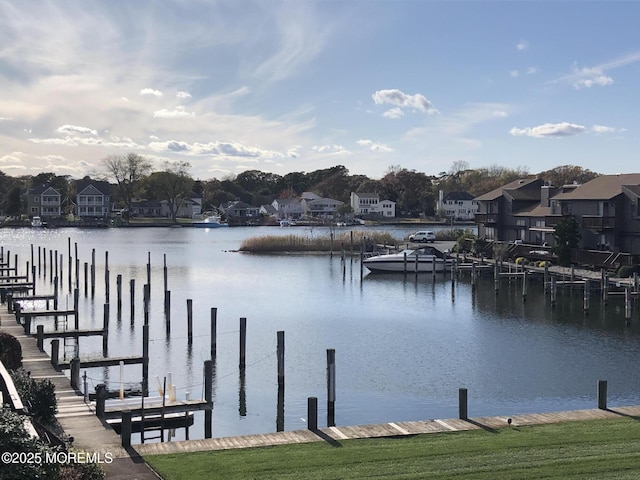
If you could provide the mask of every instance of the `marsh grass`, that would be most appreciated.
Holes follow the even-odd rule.
[[[249,238],[244,240],[238,249],[243,252],[262,253],[287,252],[329,252],[332,244],[335,252],[339,251],[342,244],[346,250],[351,248],[351,232],[341,232],[334,234],[333,243],[330,234],[321,236],[290,234],[292,235],[269,235]],[[354,249],[358,251],[364,237],[368,245],[374,244],[395,245],[399,241],[387,232],[373,231],[353,231],[353,239]]]

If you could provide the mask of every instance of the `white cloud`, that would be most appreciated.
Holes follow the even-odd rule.
[[[164,142],[152,142],[147,145],[147,148],[153,151],[158,152],[179,153],[197,156],[206,155],[224,157],[230,159],[235,157],[268,159],[266,158],[282,158],[288,156],[272,150],[262,149],[257,147],[247,146],[239,143],[229,142],[192,143],[181,141],[171,140]]]
[[[615,133],[616,129],[612,127],[609,127],[601,125],[594,125],[591,130],[595,133],[599,134],[610,133]]]
[[[356,143],[361,146],[365,147],[374,152],[393,152],[393,149],[392,149],[386,145],[379,143],[366,139],[359,139]]]
[[[529,45],[529,43],[525,40],[521,40],[516,46],[517,50],[522,51],[528,49]]]
[[[495,110],[492,112],[492,116],[496,118],[505,118],[509,116],[508,112],[507,112],[503,110]]]
[[[0,122],[6,121],[10,121],[13,119],[9,117],[0,117]]]
[[[86,134],[95,136],[99,133],[96,130],[86,127],[70,125],[64,125],[56,129],[58,133],[70,134],[74,134],[74,133],[86,135]]]
[[[177,98],[182,99],[188,99],[192,97],[192,96],[189,92],[183,91],[179,91],[176,95]]]
[[[395,119],[400,118],[404,116],[404,112],[401,108],[397,107],[395,107],[383,113],[383,117],[388,118]]]
[[[538,126],[521,129],[515,127],[510,130],[509,133],[514,136],[525,136],[542,138],[543,137],[548,137],[571,136],[580,134],[585,132],[586,128],[581,125],[573,124],[566,122],[555,124],[546,123]]]
[[[149,88],[145,88],[140,91],[141,96],[142,95],[149,95],[158,97],[162,97],[163,95],[164,94],[160,91],[155,89]]]
[[[579,79],[573,84],[576,89],[583,87],[589,88],[593,86],[606,86],[610,85],[614,83],[614,81],[611,77],[603,75],[595,75],[590,78]]]
[[[537,68],[532,66],[530,67],[528,67],[526,73],[529,75],[537,73]]]
[[[310,149],[316,153],[337,155],[350,154],[351,152],[342,145],[333,144],[331,145],[314,146]]]
[[[195,112],[188,112],[184,110],[184,107],[177,107],[173,110],[162,109],[154,112],[154,118],[182,118],[195,116]]]
[[[518,70],[512,70],[509,72],[511,77],[515,78],[519,76],[519,74]]]
[[[381,105],[387,104],[394,105],[399,108],[405,108],[429,114],[439,114],[438,110],[421,94],[409,95],[397,89],[377,90],[372,96],[372,97],[376,105]],[[398,117],[390,117],[394,119]]]

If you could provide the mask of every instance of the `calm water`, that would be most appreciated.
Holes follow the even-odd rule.
[[[313,255],[253,255],[234,252],[246,236],[299,233],[317,236],[328,232],[322,229],[284,229],[263,227],[204,230],[153,228],[93,230],[61,229],[57,230],[1,229],[0,237],[5,250],[18,255],[20,266],[30,260],[31,245],[40,246],[64,254],[64,295],[59,305],[72,304],[68,283],[68,241],[77,246],[81,265],[80,328],[100,328],[103,316],[105,252],[109,252],[111,299],[109,356],[142,354],[142,287],[146,280],[146,265],[149,252],[152,264],[150,330],[150,391],[154,395],[157,381],[171,371],[178,397],[203,395],[203,363],[209,356],[209,309],[218,308],[218,353],[215,365],[213,431],[215,436],[276,431],[277,397],[276,331],[286,331],[285,430],[305,428],[306,398],[319,397],[319,425],[326,422],[326,348],[336,349],[337,377],[336,424],[345,425],[457,417],[457,388],[468,387],[470,416],[501,415],[594,407],[597,379],[609,380],[609,405],[640,404],[640,322],[635,311],[633,325],[625,326],[623,301],[617,297],[605,310],[594,294],[589,315],[583,313],[581,291],[563,293],[552,310],[539,285],[531,284],[526,303],[522,300],[520,283],[503,281],[499,295],[495,296],[492,278],[480,279],[474,292],[466,275],[453,288],[449,279],[395,275],[366,275],[361,283],[359,262],[348,261],[343,269],[339,256]],[[119,368],[87,369],[90,389],[104,381],[113,390],[119,387]],[[238,369],[239,317],[247,317],[247,365],[243,389]],[[96,298],[83,297],[83,262],[90,262],[92,248],[96,253]],[[172,302],[170,335],[165,330],[163,307],[163,257],[166,253]],[[80,339],[81,358],[102,356],[102,341],[100,337]],[[186,299],[193,299],[194,339],[191,349],[186,344]],[[124,368],[126,385],[140,385],[141,366],[129,366]],[[136,279],[136,314],[132,325],[129,310],[129,279]],[[123,277],[123,315],[116,316],[116,275]],[[197,416],[190,438],[202,438],[202,416]],[[39,293],[51,291],[48,273],[39,277]],[[396,228],[393,234],[402,239],[410,230]]]

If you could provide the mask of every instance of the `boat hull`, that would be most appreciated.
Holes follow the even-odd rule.
[[[409,273],[415,273],[417,268],[417,273],[433,273],[435,265],[435,272],[441,272],[450,271],[452,267],[452,260],[435,259],[435,261],[430,259],[418,259],[417,265],[415,259],[409,260],[405,263],[403,259],[376,259],[376,256],[363,261],[364,266],[373,273],[380,272],[391,273],[395,272],[400,273],[408,272]]]

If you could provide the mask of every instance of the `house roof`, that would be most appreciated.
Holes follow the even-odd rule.
[[[631,187],[640,185],[640,173],[632,174],[602,175],[591,180],[566,193],[561,193],[555,196],[554,199],[561,200],[609,200],[621,194],[623,186]]]
[[[551,215],[551,207],[546,206],[542,206],[538,204],[533,206],[523,209],[514,214],[514,216],[531,217],[543,217]]]
[[[449,193],[445,195],[443,200],[448,201],[467,201],[475,199],[472,195],[466,192],[449,192]]]
[[[328,204],[336,205],[340,205],[344,204],[344,202],[337,200],[329,198],[319,198],[311,200],[305,202],[309,205]]]
[[[56,189],[48,184],[44,184],[32,188],[28,190],[28,193],[32,195],[40,195],[44,193],[48,190],[52,190],[57,194],[59,195],[61,193]]]
[[[90,187],[94,187],[100,193],[103,195],[111,195],[111,186],[108,182],[88,179],[81,179],[76,182],[76,190],[77,194],[82,194],[86,189]]]
[[[490,201],[495,200],[503,195],[508,190],[511,196],[511,197],[515,199],[513,191],[517,190],[530,185],[535,182],[540,182],[542,181],[534,177],[530,177],[528,178],[518,179],[503,186],[497,188],[491,191],[477,197],[475,197],[475,200],[480,201]]]

